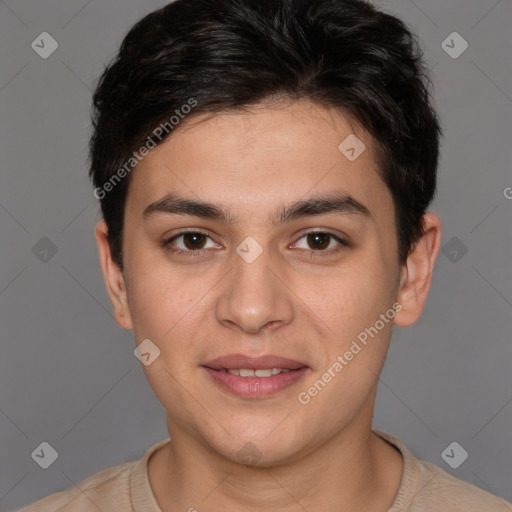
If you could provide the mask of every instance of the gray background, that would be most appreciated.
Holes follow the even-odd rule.
[[[103,468],[141,457],[150,445],[168,436],[164,413],[146,381],[139,362],[133,355],[134,339],[114,322],[100,269],[93,230],[100,212],[86,174],[91,90],[104,65],[113,57],[126,31],[138,18],[166,2],[134,0],[7,0],[0,3],[0,146],[0,300],[1,324],[0,391],[0,510],[11,510],[71,486]],[[443,219],[443,247],[433,276],[433,286],[424,315],[413,328],[396,329],[379,388],[374,427],[391,433],[403,440],[415,455],[436,464],[456,476],[512,501],[512,200],[504,196],[512,185],[511,161],[512,145],[511,2],[503,0],[458,1],[392,0],[378,4],[403,18],[420,35],[433,76],[436,103],[445,129],[438,196],[431,209]],[[44,440],[58,450],[59,458],[45,471],[35,463],[30,454]],[[440,455],[453,440],[461,444],[470,456],[457,470],[449,467]],[[453,30],[459,32],[470,46],[459,58],[451,58],[440,45]],[[45,30],[58,40],[59,48],[47,59],[42,59],[30,45]],[[58,250],[43,257],[46,236]]]

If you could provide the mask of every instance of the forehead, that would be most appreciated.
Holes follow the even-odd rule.
[[[219,203],[250,215],[262,213],[262,208],[285,203],[312,195],[323,195],[331,193],[346,193],[363,203],[376,214],[389,208],[391,198],[379,172],[372,138],[352,119],[340,110],[324,108],[305,100],[277,107],[263,104],[241,111],[224,112],[217,114],[197,114],[185,120],[169,138],[154,149],[141,161],[133,173],[127,201],[134,202],[140,210],[167,194],[174,193],[214,203]]]

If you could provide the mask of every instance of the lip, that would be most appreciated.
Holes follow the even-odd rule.
[[[260,369],[277,368],[295,370],[305,367],[307,368],[307,364],[294,360],[274,355],[254,356],[249,356],[242,354],[231,354],[229,355],[222,356],[203,364],[202,366],[216,370],[225,369],[251,369],[255,370]]]
[[[209,374],[213,381],[223,389],[239,397],[246,398],[264,398],[275,394],[296,383],[302,379],[308,368],[304,367],[268,377],[242,377],[231,374],[224,370],[217,370],[207,367],[202,368]]]
[[[248,356],[241,354],[232,354],[217,358],[206,363],[202,366],[216,384],[222,389],[242,398],[264,398],[273,395],[298,382],[310,368],[306,364],[291,359],[273,355],[257,356]],[[242,377],[230,374],[226,369],[268,369],[277,368],[291,370],[287,372],[267,377]]]

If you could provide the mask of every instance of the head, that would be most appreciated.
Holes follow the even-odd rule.
[[[236,460],[238,451],[250,442],[258,446],[262,464],[273,464],[302,455],[351,426],[369,423],[377,381],[386,356],[393,325],[410,326],[420,315],[429,291],[431,274],[441,238],[439,220],[426,210],[434,197],[441,130],[430,99],[428,78],[417,42],[402,22],[360,0],[178,0],[138,21],[125,38],[118,55],[103,73],[94,96],[94,132],[91,141],[91,174],[103,216],[96,229],[101,264],[118,324],[134,331],[136,345],[147,339],[161,352],[144,370],[153,389],[167,411],[170,431],[186,434],[225,457]],[[306,370],[299,382],[264,398],[237,397],[215,386],[205,364],[225,354],[278,355],[300,362]]]

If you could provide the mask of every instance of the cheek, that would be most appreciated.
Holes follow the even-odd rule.
[[[133,261],[134,265],[130,268],[131,274],[137,276],[132,281],[129,293],[130,310],[134,325],[134,331],[137,337],[147,337],[164,342],[171,337],[175,336],[175,332],[182,330],[201,309],[203,301],[200,299],[206,294],[208,287],[207,280],[195,279],[159,264],[141,261]]]
[[[303,280],[298,280],[292,286],[298,296],[315,315],[321,320],[327,331],[329,338],[334,338],[341,341],[350,339],[355,336],[363,329],[374,323],[394,302],[393,287],[393,276],[377,258],[366,261],[361,258],[357,263],[355,258],[350,265],[341,265],[326,277]]]
[[[186,278],[182,275],[162,272],[153,267],[152,271],[146,271],[131,287],[131,307],[136,345],[149,338],[159,350],[159,355],[150,365],[142,367],[149,384],[157,397],[167,410],[187,410],[190,406],[190,392],[194,397],[198,393],[191,369],[195,364],[195,356],[200,345],[200,338],[197,334],[201,321],[200,317],[212,306],[208,302],[208,296],[202,298],[212,286],[207,287],[206,280]],[[184,417],[192,416],[190,412],[180,413]]]

